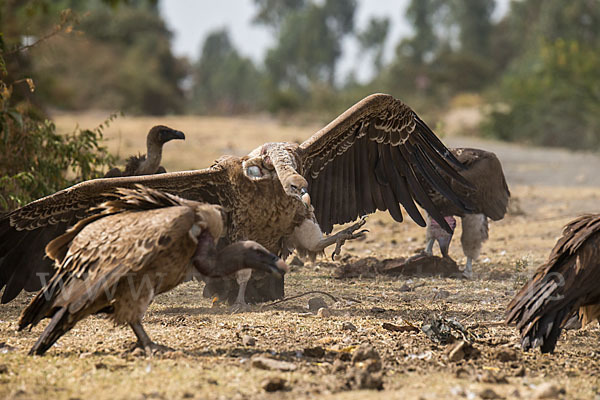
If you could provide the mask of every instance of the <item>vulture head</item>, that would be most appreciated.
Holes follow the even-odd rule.
[[[310,198],[307,191],[308,186],[308,182],[302,175],[297,172],[298,164],[294,155],[287,149],[298,145],[282,142],[275,143],[267,143],[261,146],[249,153],[248,158],[243,164],[243,170],[246,177],[252,180],[278,180],[286,194],[303,202],[307,205],[310,205]]]
[[[185,136],[183,132],[175,130],[163,125],[159,125],[152,127],[147,136],[147,144],[149,147],[159,145],[161,148],[163,144],[171,140],[177,139],[181,140],[185,140]]]

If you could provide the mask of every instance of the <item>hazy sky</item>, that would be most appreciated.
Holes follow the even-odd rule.
[[[160,9],[169,27],[174,34],[173,45],[175,54],[188,56],[191,60],[196,60],[205,37],[210,32],[220,28],[226,27],[235,46],[243,54],[251,57],[256,61],[262,61],[265,52],[274,42],[268,30],[251,22],[256,10],[253,0],[160,0]],[[355,22],[359,29],[364,28],[371,16],[388,16],[391,20],[391,29],[388,37],[385,54],[386,59],[390,58],[399,39],[410,34],[411,29],[403,16],[409,0],[357,0],[358,5]],[[359,57],[355,40],[347,40],[344,44],[344,57],[340,64],[340,75],[345,76],[351,69],[356,69],[362,78],[370,74],[370,65]],[[508,0],[501,0],[495,16],[505,14]]]

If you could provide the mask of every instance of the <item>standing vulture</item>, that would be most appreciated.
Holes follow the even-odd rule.
[[[463,251],[467,259],[463,275],[468,278],[472,278],[472,262],[478,258],[482,244],[488,237],[488,217],[495,221],[502,219],[506,213],[510,194],[500,162],[494,153],[478,149],[464,148],[449,149],[453,155],[461,162],[464,168],[458,172],[475,186],[475,190],[465,188],[459,181],[451,180],[451,186],[454,191],[468,200],[474,209],[467,212],[462,210],[435,189],[431,189],[429,193],[435,206],[445,218],[447,223],[453,227],[457,224],[453,216],[461,216],[462,226],[461,242]],[[448,256],[448,250],[453,233],[443,230],[435,220],[428,216],[427,221],[427,246],[425,252],[431,255],[434,243],[437,239],[442,255]]]
[[[266,143],[243,157],[224,156],[208,169],[143,176],[91,180],[68,188],[19,208],[0,220],[0,289],[4,287],[2,302],[10,302],[22,289],[31,290],[40,289],[40,275],[53,273],[50,266],[42,260],[44,246],[51,239],[64,232],[67,226],[86,216],[88,208],[103,202],[106,193],[118,187],[130,187],[140,184],[188,199],[222,205],[227,213],[227,241],[254,240],[275,254],[285,256],[294,249],[310,254],[320,253],[331,244],[342,245],[343,241],[355,237],[353,231],[362,225],[362,221],[347,230],[325,238],[322,234],[331,232],[334,224],[342,224],[378,210],[388,210],[395,220],[403,221],[400,203],[418,224],[425,227],[425,221],[415,204],[415,200],[447,230],[451,230],[427,190],[433,188],[464,212],[469,206],[467,198],[456,189],[460,184],[473,188],[457,171],[463,167],[421,119],[406,105],[389,95],[375,94],[363,99],[303,143]],[[256,273],[248,285],[245,299],[255,302],[283,297],[283,280],[262,279],[264,274]],[[208,284],[204,291],[232,301],[241,297],[238,283],[229,279]]]
[[[521,345],[524,350],[539,347],[543,353],[553,352],[562,329],[567,320],[578,311],[583,325],[600,318],[600,214],[580,216],[565,226],[562,236],[557,242],[552,251],[547,262],[539,267],[533,277],[520,291],[507,307],[506,323],[516,323],[521,337]]]
[[[115,167],[108,171],[104,177],[107,178],[142,175],[147,175],[159,173],[166,173],[166,170],[160,165],[162,157],[162,148],[165,143],[174,139],[185,140],[185,136],[183,132],[178,131],[162,125],[158,125],[151,128],[147,136],[147,151],[146,155],[132,156],[126,160],[126,166],[124,172]]]
[[[215,245],[223,231],[223,214],[220,206],[187,200],[140,186],[135,189],[117,189],[115,198],[101,204],[92,215],[82,220],[46,246],[46,255],[56,262],[56,273],[23,311],[19,323],[19,330],[34,326],[43,318],[52,319],[29,353],[42,355],[64,334],[74,327],[77,322],[94,313],[108,313],[116,323],[130,325],[138,339],[138,344],[148,353],[163,348],[151,341],[142,326],[141,321],[149,305],[155,296],[170,290],[182,282],[192,267],[205,276],[222,276],[246,268],[253,268],[276,274],[283,274],[287,269],[286,264],[259,244],[251,241],[233,243],[218,252]]]

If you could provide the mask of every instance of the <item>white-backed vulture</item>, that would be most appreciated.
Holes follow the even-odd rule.
[[[147,175],[159,173],[166,173],[165,168],[160,165],[162,157],[162,151],[163,145],[167,142],[175,139],[180,140],[185,140],[185,136],[183,132],[172,129],[162,125],[158,125],[151,128],[147,135],[147,152],[145,155],[131,156],[126,160],[125,172],[115,167],[108,171],[104,177],[108,178],[128,176]]]
[[[442,195],[431,189],[430,193],[433,203],[446,219],[449,224],[456,224],[454,216],[461,217],[462,232],[461,239],[462,248],[467,260],[463,275],[468,278],[472,278],[472,262],[478,258],[484,241],[488,239],[488,217],[495,221],[502,219],[506,213],[510,194],[500,162],[494,153],[478,149],[466,148],[454,148],[449,151],[461,162],[464,168],[458,172],[475,186],[475,190],[466,190],[460,182],[451,181],[451,187],[469,201],[473,208],[468,212],[462,210]],[[443,256],[447,256],[452,234],[440,228],[438,223],[428,216],[427,221],[427,244],[425,252],[431,255],[434,243],[437,239]]]
[[[547,262],[539,267],[530,281],[521,289],[508,306],[506,314],[506,322],[516,324],[521,336],[521,345],[524,350],[539,347],[543,353],[553,352],[564,325],[571,316],[578,311],[583,325],[600,318],[600,214],[580,216],[566,225],[561,236],[551,252]]]
[[[266,143],[243,157],[224,156],[208,169],[154,175],[93,180],[84,182],[28,204],[12,212],[0,222],[0,289],[4,287],[2,302],[11,301],[22,289],[31,290],[40,288],[39,274],[52,274],[52,269],[41,261],[43,254],[40,250],[51,239],[64,231],[66,226],[85,216],[88,208],[103,201],[104,194],[118,187],[130,187],[140,184],[193,200],[218,204],[224,207],[228,216],[227,241],[254,240],[279,256],[285,256],[294,249],[307,253],[321,253],[325,247],[353,238],[362,221],[356,224],[349,230],[327,237],[322,234],[331,232],[334,224],[342,224],[378,210],[388,210],[395,220],[403,221],[400,203],[418,224],[425,227],[425,222],[416,205],[415,200],[446,229],[451,230],[426,190],[433,188],[456,204],[457,209],[467,210],[469,205],[464,195],[456,193],[456,184],[473,188],[457,171],[463,167],[422,120],[405,104],[389,95],[375,94],[363,99],[303,143]],[[283,280],[261,279],[261,273],[254,273],[247,288],[246,299],[253,302],[275,299],[283,296]],[[221,288],[214,282],[207,284],[208,293],[216,294],[222,299],[236,300],[241,292],[235,280],[220,280]]]
[[[52,319],[29,353],[42,355],[64,334],[74,327],[77,322],[92,314],[107,313],[117,324],[129,324],[138,339],[138,344],[147,352],[163,348],[151,341],[140,323],[154,296],[170,290],[182,282],[192,267],[205,276],[223,276],[245,268],[254,268],[281,275],[288,269],[285,263],[256,242],[236,242],[217,251],[216,244],[223,232],[223,213],[220,206],[186,200],[155,190],[139,186],[134,190],[118,188],[116,197],[100,205],[97,213],[80,221],[65,233],[50,242],[46,248],[47,255],[56,262],[56,273],[23,311],[19,323],[19,330],[36,325],[43,317]]]

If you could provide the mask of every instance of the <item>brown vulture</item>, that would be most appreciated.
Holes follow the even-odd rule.
[[[102,202],[106,193],[118,187],[130,187],[140,184],[188,199],[222,205],[227,213],[227,241],[254,240],[279,256],[285,256],[294,249],[309,254],[319,253],[332,243],[338,247],[346,240],[356,237],[354,233],[365,221],[360,221],[348,229],[326,237],[322,234],[331,232],[334,224],[342,224],[378,210],[388,210],[395,220],[403,221],[400,203],[418,224],[425,227],[425,221],[415,204],[416,200],[446,231],[450,229],[428,191],[430,187],[451,200],[459,211],[469,209],[468,199],[456,189],[460,184],[473,188],[457,171],[463,167],[414,111],[390,95],[374,94],[360,101],[303,143],[266,143],[243,157],[224,156],[207,169],[153,175],[93,180],[84,182],[28,204],[12,212],[0,221],[0,289],[4,287],[2,302],[10,302],[22,289],[39,290],[41,276],[53,273],[50,265],[42,260],[44,246],[51,239],[64,232],[67,226],[88,215],[87,209]],[[283,297],[283,279],[275,280],[254,272],[247,288],[240,288],[235,280],[218,280],[207,283],[204,294],[232,301],[246,295],[246,299],[254,303]]]
[[[93,215],[81,220],[46,246],[46,253],[56,264],[56,273],[23,311],[19,323],[19,330],[34,326],[44,318],[52,319],[29,353],[42,355],[63,335],[75,326],[77,322],[92,314],[107,313],[117,324],[129,324],[138,339],[138,343],[147,353],[163,348],[150,340],[141,323],[147,308],[155,296],[170,290],[183,281],[191,268],[206,276],[223,276],[245,268],[252,268],[280,275],[287,271],[287,264],[254,241],[236,242],[217,251],[216,243],[223,232],[223,213],[220,206],[187,200],[138,185],[136,189],[117,189],[114,198],[101,204]]]
[[[147,151],[146,155],[132,156],[126,160],[126,164],[125,171],[121,171],[120,169],[115,167],[108,171],[104,177],[107,178],[142,175],[147,175],[167,172],[160,164],[162,157],[162,148],[165,143],[174,139],[185,140],[185,136],[183,132],[178,131],[162,125],[152,127],[147,136]]]
[[[519,292],[507,307],[506,322],[516,324],[521,336],[521,345],[524,350],[539,347],[543,353],[553,352],[562,329],[571,316],[578,311],[583,325],[600,318],[600,214],[581,216],[567,224],[552,251],[547,262],[539,267],[533,277]]]
[[[462,228],[461,242],[463,251],[467,259],[463,275],[468,278],[472,278],[472,262],[478,258],[483,243],[488,237],[488,217],[495,221],[502,219],[506,213],[510,194],[500,162],[494,153],[478,149],[466,148],[454,148],[449,151],[461,162],[464,168],[458,171],[463,177],[474,185],[475,189],[466,188],[459,182],[452,179],[450,183],[453,190],[464,198],[468,200],[473,209],[467,212],[458,207],[444,196],[432,188],[429,193],[435,206],[445,218],[447,223],[453,228],[456,224],[454,216],[461,216]],[[444,231],[435,220],[428,216],[427,221],[427,245],[425,252],[431,255],[435,241],[438,241],[443,256],[448,256],[448,250],[452,237],[452,232]]]

